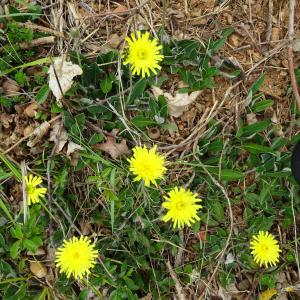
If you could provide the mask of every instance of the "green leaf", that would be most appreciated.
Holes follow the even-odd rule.
[[[34,61],[27,63],[14,67],[11,68],[3,71],[0,71],[0,77],[1,77],[10,73],[18,69],[22,68],[26,68],[32,66],[40,65],[42,64],[54,62],[53,61],[57,58],[53,57],[46,57],[44,58],[38,59]],[[0,18],[1,20],[1,15]]]
[[[253,83],[250,89],[252,91],[253,95],[258,91],[265,79],[265,75],[263,74],[261,75],[260,75],[258,79]]]
[[[48,85],[43,85],[40,89],[36,95],[36,101],[41,104],[44,103],[48,96],[50,90]]]
[[[16,168],[15,165],[8,160],[5,155],[0,152],[0,161],[1,159],[4,163],[10,170],[15,176],[19,181],[20,182],[22,182],[22,178],[21,171]]]
[[[271,124],[271,120],[265,120],[257,122],[256,123],[245,126],[243,128],[239,133],[238,135],[237,133],[237,138],[241,137],[242,136],[249,136],[260,132],[264,130]]]
[[[112,82],[111,80],[107,75],[104,80],[102,80],[100,84],[100,89],[101,87],[102,92],[106,94],[110,92],[112,88]]]
[[[263,111],[274,104],[274,101],[270,99],[268,100],[264,100],[254,104],[252,108],[252,111],[255,112],[259,112]]]
[[[244,178],[244,174],[241,172],[236,170],[226,169],[222,169],[220,175],[220,179],[223,181],[235,181]],[[207,168],[209,172],[217,177],[219,176],[219,168],[215,167],[207,167]]]
[[[274,288],[276,283],[276,280],[273,274],[263,274],[260,279],[260,284],[262,287],[266,287],[270,289]]]
[[[212,204],[212,214],[214,219],[219,222],[222,223],[225,221],[225,217],[224,208],[221,204],[221,203],[217,201],[213,201]]]
[[[79,295],[79,300],[84,300],[88,298],[89,290],[87,289],[85,289],[81,291]]]
[[[222,38],[218,40],[212,44],[211,48],[214,53],[218,52],[224,45],[227,39],[235,30],[232,28],[226,28],[221,34]]]
[[[246,143],[248,144],[243,144],[243,148],[253,154],[268,153],[275,153],[275,151],[270,147],[265,146],[253,143]]]
[[[12,19],[17,22],[26,22],[26,19],[22,13],[21,15],[21,13],[18,9],[13,6],[9,5],[9,14],[13,15]]]
[[[221,140],[217,140],[209,144],[207,148],[207,151],[211,152],[215,152],[222,151],[224,144],[222,140],[220,139]]]
[[[83,72],[82,77],[81,76],[83,86],[96,89],[96,86],[99,86],[100,73],[101,73],[99,66],[95,63],[94,63],[90,65],[84,64],[82,68]]]
[[[128,104],[132,104],[134,100],[139,98],[143,93],[144,92],[147,85],[147,80],[145,78],[141,78],[140,80],[136,82],[130,94],[129,95],[128,100]]]
[[[135,126],[141,129],[143,129],[148,126],[154,125],[158,124],[156,122],[150,119],[140,115],[136,116],[130,121],[135,125]]]
[[[265,78],[265,76],[263,73],[252,85],[246,98],[246,103],[249,105],[251,102],[253,98],[253,97],[257,91],[258,91],[262,84]]]
[[[15,259],[15,257],[16,259],[19,253],[21,242],[19,239],[18,241],[17,241],[14,243],[13,244],[10,248],[10,254],[11,258]]]
[[[20,224],[16,224],[15,227],[11,228],[10,232],[11,232],[12,237],[13,237],[17,239],[21,239],[23,238],[22,225]]]
[[[41,294],[39,295],[35,298],[33,299],[36,300],[45,300],[46,298],[46,296],[48,296],[47,298],[48,300],[49,296],[48,288],[44,288]],[[80,298],[80,296],[83,291],[79,294],[79,299],[82,300],[87,299],[85,298]]]
[[[125,276],[124,281],[125,281],[128,288],[132,290],[138,290],[139,288],[134,282],[132,279],[127,277],[127,279]]]
[[[6,215],[11,222],[14,223],[15,223],[15,221],[7,208],[4,202],[1,198],[0,196],[0,207]]]
[[[26,238],[23,242],[23,246],[27,249],[33,252],[35,252],[38,247],[34,241],[27,239]]]

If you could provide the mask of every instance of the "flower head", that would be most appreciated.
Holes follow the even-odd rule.
[[[274,237],[273,235],[267,232],[263,231],[259,231],[259,233],[257,236],[253,236],[253,240],[250,242],[251,246],[250,249],[252,250],[251,254],[254,256],[254,260],[260,267],[264,264],[267,268],[269,263],[271,267],[272,266],[275,266],[279,261],[279,254],[281,251],[279,247],[278,242]]]
[[[149,187],[152,182],[156,187],[157,185],[156,180],[162,178],[166,170],[165,164],[166,162],[165,157],[156,153],[157,146],[155,145],[152,149],[148,150],[144,145],[144,147],[136,146],[133,150],[133,154],[132,158],[128,159],[130,166],[130,170],[135,177],[134,181],[144,180],[145,186]]]
[[[259,300],[268,300],[272,299],[273,296],[277,295],[277,291],[274,287],[273,289],[269,289],[261,293],[259,297]]]
[[[45,196],[47,190],[46,188],[36,187],[42,183],[42,178],[38,176],[33,176],[31,173],[29,176],[25,176],[26,191],[27,195],[27,199],[28,205],[34,204],[40,202],[40,198]]]
[[[96,257],[98,256],[98,251],[94,249],[95,245],[90,243],[92,242],[88,238],[84,236],[80,236],[80,238],[74,237],[69,240],[64,240],[63,245],[57,249],[56,254],[56,265],[60,268],[60,272],[65,273],[68,279],[72,274],[74,278],[81,278],[85,275],[89,274],[91,269],[95,264]]]
[[[154,39],[150,40],[150,33],[146,31],[143,35],[139,30],[136,37],[134,33],[131,34],[131,38],[126,36],[126,40],[128,43],[128,53],[124,55],[125,58],[124,65],[130,64],[130,68],[133,74],[137,74],[139,76],[141,72],[142,77],[145,77],[146,75],[150,76],[150,70],[155,74],[157,73],[157,69],[161,69],[158,63],[163,60],[163,55],[160,54],[161,45],[158,45],[158,40]]]
[[[198,198],[198,194],[192,192],[183,188],[176,187],[169,192],[169,197],[163,197],[168,201],[163,202],[162,206],[168,210],[168,211],[162,220],[166,222],[170,220],[173,222],[173,228],[183,228],[185,224],[189,226],[197,220],[201,220],[197,214],[198,209],[203,207],[199,204],[196,203],[203,201]]]

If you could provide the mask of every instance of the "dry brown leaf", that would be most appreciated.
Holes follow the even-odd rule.
[[[81,220],[79,223],[82,235],[89,235],[91,232],[92,231],[92,227],[90,223],[85,220]]]
[[[68,135],[65,129],[63,128],[61,128],[61,122],[56,122],[53,126],[53,127],[50,133],[49,141],[55,142],[56,144],[56,153],[59,153],[63,148],[68,141]]]
[[[114,137],[108,136],[107,139],[108,140],[104,143],[94,145],[95,148],[103,151],[107,153],[114,159],[115,159],[122,155],[126,155],[130,153],[130,150],[129,150],[125,139],[122,140],[121,143],[117,143]]]
[[[221,285],[219,286],[218,295],[222,300],[231,300],[233,299],[240,300],[244,299],[245,295],[244,293],[240,293],[240,291],[236,288],[235,284],[229,284],[225,290]]]
[[[70,155],[79,150],[83,150],[85,149],[81,146],[69,140],[68,134],[66,130],[62,127],[61,122],[57,122],[53,125],[53,129],[50,133],[49,141],[56,143],[56,153],[58,153],[62,151],[65,145],[67,145],[67,151],[66,153],[69,158],[73,158]]]
[[[166,98],[169,110],[169,114],[172,116],[177,117],[181,116],[188,108],[189,104],[190,104],[195,101],[201,92],[202,91],[195,91],[189,94],[187,93],[180,93],[176,91],[174,96],[167,92],[165,92],[159,88],[155,86],[151,86],[153,87],[151,88],[153,93],[156,98],[162,95]],[[183,83],[180,83],[179,87],[184,87]]]
[[[53,93],[56,99],[59,106],[62,105],[60,101],[65,93],[70,89],[73,83],[73,78],[78,75],[81,75],[83,72],[80,66],[67,61],[63,55],[62,57],[58,57],[50,67],[48,72],[49,76],[49,87]]]
[[[12,123],[14,119],[14,115],[12,114],[1,113],[0,116],[0,124],[2,124],[4,128],[8,128],[10,127],[10,123]]]
[[[236,48],[239,47],[240,43],[239,39],[239,35],[238,35],[235,33],[234,33],[230,35],[229,39],[228,39],[230,44],[234,47]]]
[[[47,269],[42,263],[35,261],[31,261],[30,264],[30,269],[33,274],[39,278],[42,278],[46,276],[47,274]]]
[[[11,79],[7,79],[9,80],[4,81],[2,85],[3,91],[5,95],[12,96],[16,95],[17,91],[18,93],[20,89],[20,87],[16,81]]]
[[[248,113],[246,116],[247,124],[250,125],[258,122],[257,117],[255,113]]]
[[[33,102],[34,103],[29,104],[24,111],[24,112],[28,117],[33,118],[35,117],[37,113],[38,105],[37,103]]]
[[[27,146],[30,147],[32,147],[36,145],[48,131],[50,127],[50,123],[49,123],[46,121],[41,124],[41,125],[34,129],[34,131],[32,132],[28,142],[27,141]]]
[[[123,40],[124,39],[117,34],[112,34],[110,37],[109,41],[108,42],[108,43],[111,47],[115,49],[120,45]]]
[[[34,131],[34,127],[31,125],[27,125],[29,126],[26,126],[23,132],[23,136],[27,136],[33,132]]]
[[[67,151],[67,156],[69,156],[76,151],[80,150],[84,150],[85,149],[81,146],[71,141],[68,142]]]
[[[128,10],[128,8],[122,5],[119,5],[111,12],[116,13],[121,13],[129,11]]]

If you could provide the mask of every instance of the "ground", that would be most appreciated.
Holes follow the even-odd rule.
[[[218,1],[214,0],[166,1],[0,1],[0,269],[0,295],[5,299],[272,299],[300,299],[299,241],[300,209],[299,187],[291,172],[291,154],[299,138],[299,114],[289,78],[288,51],[289,1]],[[132,75],[122,63],[125,36],[138,30],[149,31],[163,46],[164,61],[159,75],[146,78]],[[55,252],[64,240],[79,235],[89,236],[100,256],[88,279],[68,279],[55,265]],[[161,205],[166,195],[175,186],[183,186],[198,194],[201,199],[200,221],[179,230],[161,220],[166,211]],[[167,159],[167,174],[158,184],[147,187],[141,182],[134,182],[128,162],[136,145],[157,146],[158,151]],[[271,232],[278,241],[281,251],[279,264],[268,268],[261,267],[254,262],[250,249],[250,240],[261,230]],[[54,84],[61,79],[56,94],[48,88],[50,74],[57,56],[78,65],[71,88],[57,101],[64,84],[58,73],[53,71]],[[23,178],[30,173],[41,177],[48,192],[40,203],[26,207]],[[300,3],[295,6],[294,35],[294,71],[299,85],[299,27]]]

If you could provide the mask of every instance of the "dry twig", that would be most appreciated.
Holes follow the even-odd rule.
[[[48,37],[43,37],[35,39],[29,42],[24,42],[19,44],[20,49],[28,49],[39,46],[49,44],[53,44],[55,41],[55,36],[46,36]]]
[[[269,5],[268,24],[266,36],[266,40],[269,42],[270,42],[272,34],[273,13],[273,0],[269,0]]]
[[[42,32],[56,36],[62,38],[64,38],[64,33],[57,31],[47,27],[42,26],[35,24],[34,24],[30,22],[23,23],[19,22],[18,25],[18,26],[33,30],[34,31]]]
[[[171,262],[167,261],[166,265],[170,274],[171,278],[173,279],[175,283],[175,287],[177,295],[178,300],[185,300],[186,298],[185,293],[184,295],[183,289],[178,279],[176,274],[172,268],[170,263]]]

